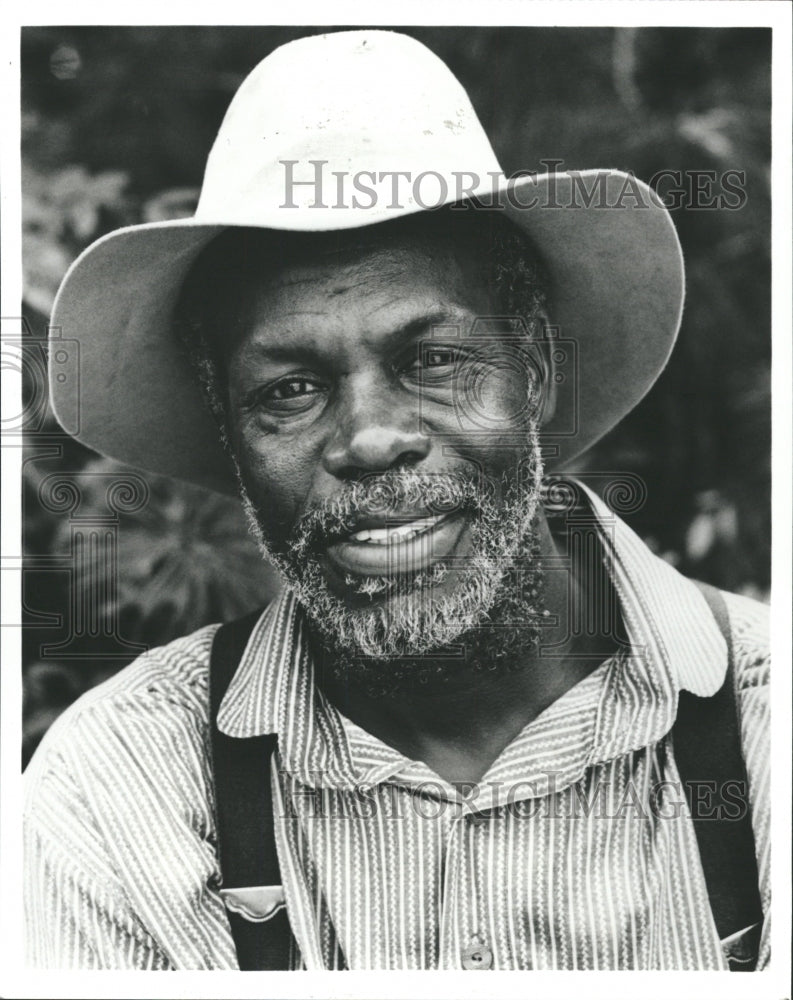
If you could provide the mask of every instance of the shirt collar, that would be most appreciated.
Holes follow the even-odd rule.
[[[727,667],[727,647],[726,642],[698,585],[681,574],[668,563],[651,552],[632,530],[592,491],[580,482],[575,481],[590,503],[609,562],[609,571],[617,591],[633,645],[648,643],[648,649],[658,652],[652,663],[675,687],[703,697],[713,695],[723,683]]]
[[[725,640],[699,587],[650,551],[635,533],[595,494],[580,482],[575,482],[588,501],[597,525],[608,571],[618,597],[629,640],[628,648],[610,664],[600,703],[589,763],[598,763],[654,743],[670,731],[676,717],[679,692],[683,689],[702,697],[713,695],[722,685],[727,667],[727,648]]]
[[[721,686],[727,667],[727,645],[699,588],[654,554],[596,494],[576,480],[588,504],[601,539],[606,566],[618,596],[630,643],[628,650],[608,663],[593,710],[592,734],[581,751],[575,770],[653,743],[669,731],[676,716],[679,689],[703,696],[711,695]],[[277,732],[283,765],[309,785],[326,784],[336,787],[360,787],[362,774],[354,765],[355,732],[314,685],[314,667],[309,653],[305,617],[292,593],[285,590],[263,613],[253,632],[218,713],[218,726],[226,735],[242,738]],[[385,753],[378,769],[382,775],[398,770],[398,753]],[[368,777],[378,770],[374,759]]]

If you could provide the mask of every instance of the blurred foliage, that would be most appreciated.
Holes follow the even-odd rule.
[[[745,170],[747,202],[739,211],[674,211],[687,265],[687,302],[680,339],[667,370],[642,404],[580,462],[578,468],[634,472],[646,481],[649,500],[629,520],[650,546],[689,575],[765,599],[769,585],[770,508],[770,32],[764,29],[401,28],[429,45],[463,81],[507,172],[542,168],[542,160],[564,160],[564,168],[616,167],[649,179],[660,170]],[[94,239],[121,225],[191,215],[210,146],[233,92],[255,64],[278,45],[321,28],[103,27],[35,27],[22,30],[22,89],[25,312],[34,340],[42,338],[57,286],[72,259]],[[153,645],[265,603],[277,586],[248,536],[237,504],[172,482],[149,477],[150,500],[140,511],[118,516],[118,580],[113,596],[97,609],[117,623],[123,640]],[[121,468],[93,455],[61,433],[49,412],[29,435],[24,468],[25,551],[28,561],[24,587],[25,759],[56,715],[78,695],[133,658],[97,656],[86,636],[83,654],[66,660],[44,650],[68,634],[70,594],[92,600],[90,562],[76,575],[68,571],[72,523],[68,512],[54,513],[41,502],[42,482],[51,472],[73,473],[81,493],[80,515],[102,519],[107,509],[102,474]],[[43,390],[33,367],[25,371],[26,399]]]
[[[270,598],[273,589],[256,546],[250,542],[240,504],[234,498],[206,492],[182,483],[177,490],[166,478],[148,475],[148,500],[139,510],[121,511],[118,517],[118,588],[112,596],[104,591],[98,602],[98,614],[106,618],[119,614],[121,634],[130,640],[160,644],[214,620],[230,620]],[[80,497],[80,514],[102,514],[107,506],[107,474],[118,475],[118,465],[106,459],[92,459],[73,480]],[[77,590],[87,590],[95,576],[102,571],[105,552],[97,548],[75,575]],[[60,517],[51,545],[51,553],[68,557],[71,550],[71,521]]]
[[[277,582],[250,538],[240,504],[233,498],[205,492],[199,488],[147,474],[144,502],[128,508],[109,501],[111,485],[124,490],[127,470],[108,459],[92,457],[67,479],[79,502],[67,515],[49,512],[56,490],[46,489],[53,462],[28,460],[23,467],[28,567],[24,598],[39,613],[67,613],[70,597],[79,602],[88,627],[68,642],[69,663],[59,663],[57,649],[50,659],[42,659],[42,642],[56,644],[69,634],[72,616],[66,614],[61,627],[48,632],[31,621],[25,635],[25,651],[31,662],[25,672],[25,751],[30,753],[55,716],[79,694],[111,674],[147,646],[160,645],[214,621],[231,620],[268,602],[277,591]],[[139,648],[128,652],[92,632],[92,622]],[[102,545],[84,544],[85,535],[95,530],[102,535]],[[40,569],[36,555],[45,556],[45,566]],[[68,576],[57,570],[69,566]]]

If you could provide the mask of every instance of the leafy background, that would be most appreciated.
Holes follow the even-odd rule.
[[[24,314],[30,330],[24,384],[29,412],[24,468],[24,761],[53,720],[74,698],[124,665],[142,645],[151,646],[260,605],[278,585],[259,558],[235,502],[150,476],[146,503],[115,518],[115,585],[97,594],[91,583],[106,568],[102,550],[73,561],[74,514],[43,502],[49,476],[64,473],[79,489],[81,517],[101,519],[107,515],[107,475],[124,471],[62,435],[47,407],[40,349],[55,292],[72,259],[98,236],[123,225],[191,214],[208,152],[230,98],[249,71],[275,46],[321,28],[36,27],[22,30]],[[506,171],[540,168],[542,159],[563,159],[566,168],[615,167],[649,178],[660,170],[745,170],[747,201],[741,211],[675,211],[687,265],[687,302],[679,344],[665,373],[643,403],[578,465],[581,470],[623,470],[641,476],[648,489],[647,502],[628,519],[652,548],[689,575],[765,600],[768,596],[770,529],[770,259],[770,32],[764,29],[559,29],[404,28],[440,55],[466,86]],[[95,601],[94,616],[118,640],[108,656],[107,636],[70,634],[71,601]]]

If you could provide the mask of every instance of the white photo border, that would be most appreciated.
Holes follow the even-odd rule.
[[[0,314],[5,324],[21,314],[20,28],[37,25],[315,25],[584,26],[770,27],[772,31],[772,180],[773,202],[772,231],[772,468],[773,472],[772,625],[773,690],[772,707],[772,846],[773,926],[771,967],[747,981],[740,976],[701,972],[494,972],[485,978],[452,972],[238,973],[49,972],[26,969],[22,964],[21,866],[21,629],[20,585],[21,577],[21,439],[2,440],[2,633],[0,789],[0,996],[7,997],[290,997],[418,997],[524,998],[528,993],[546,998],[587,996],[612,1000],[665,997],[730,1000],[777,1000],[790,995],[791,885],[791,600],[792,420],[791,247],[791,5],[767,0],[491,0],[486,4],[472,0],[388,0],[377,5],[351,0],[264,5],[228,0],[221,4],[143,1],[115,8],[89,0],[74,0],[69,4],[32,0],[26,3],[6,3],[0,15],[0,45],[2,81],[0,172],[2,207],[2,299]],[[21,412],[21,379],[17,371],[4,368],[2,375],[3,417]]]

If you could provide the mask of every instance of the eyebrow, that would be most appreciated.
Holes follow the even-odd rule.
[[[465,320],[471,317],[462,310],[438,309],[409,318],[384,334],[383,342],[389,345],[402,340],[409,341],[437,326],[462,326]],[[255,340],[249,345],[262,360],[279,361],[308,360],[314,359],[320,352],[318,339],[312,338],[312,344],[299,344],[267,343],[261,340]],[[305,315],[304,313],[296,313],[292,316]]]
[[[430,330],[434,327],[461,326],[466,315],[461,311],[451,311],[442,309],[416,317],[405,322],[388,334],[388,339],[397,339],[410,338]]]

